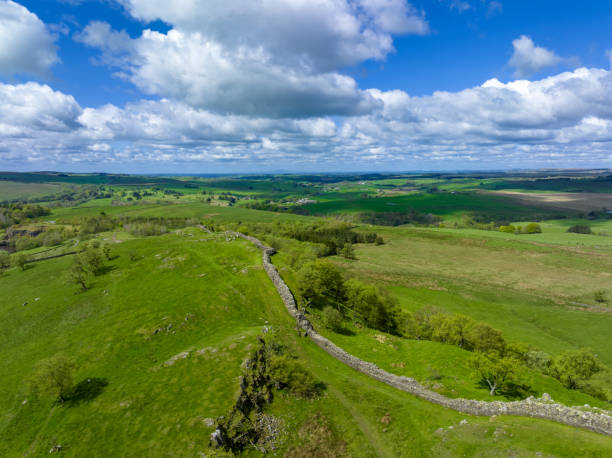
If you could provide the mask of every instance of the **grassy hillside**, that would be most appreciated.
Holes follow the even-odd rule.
[[[134,236],[118,224],[112,231],[89,235],[81,234],[60,244],[22,251],[40,257],[77,249],[93,238],[110,245],[112,258],[85,293],[66,281],[74,256],[36,262],[23,272],[13,267],[0,274],[0,319],[4,325],[0,345],[0,456],[47,456],[52,446],[62,444],[64,456],[224,456],[208,447],[213,420],[229,412],[239,391],[239,376],[265,325],[273,329],[279,341],[325,388],[316,399],[301,399],[278,389],[265,411],[282,422],[275,455],[282,456],[519,456],[605,456],[612,447],[610,438],[550,422],[514,417],[481,418],[468,416],[436,406],[373,380],[339,363],[295,331],[295,326],[261,266],[260,253],[248,243],[191,227],[152,237]],[[565,350],[590,346],[607,365],[612,365],[609,337],[612,315],[593,296],[601,288],[612,298],[612,262],[608,220],[564,219],[542,222],[543,234],[518,235],[472,229],[446,229],[418,227],[358,227],[356,231],[375,231],[384,237],[385,245],[356,245],[357,260],[330,258],[347,274],[388,290],[406,311],[432,306],[473,317],[500,329],[508,340],[519,340],[555,355]],[[458,220],[469,211],[496,212],[517,222],[538,208],[518,207],[501,197],[469,193],[407,194],[375,198],[359,196],[364,187],[369,193],[434,185],[469,189],[477,178],[420,177],[407,184],[407,177],[387,178],[375,175],[365,185],[356,177],[286,177],[280,181],[266,177],[201,179],[59,174],[52,181],[103,185],[112,198],[92,198],[53,207],[52,214],[17,225],[22,229],[44,226],[79,228],[85,218],[95,216],[185,218],[256,230],[262,223],[323,221],[320,217],[254,210],[217,199],[221,190],[251,196],[276,198],[326,187],[319,200],[320,215],[360,211],[394,211],[412,208]],[[411,376],[445,395],[491,399],[468,365],[469,351],[437,342],[411,340],[347,324],[349,332],[337,334],[324,328],[315,313],[314,322],[321,331],[349,351],[393,373]],[[29,391],[29,381],[41,361],[61,353],[76,362],[74,381],[81,390],[63,405]],[[604,405],[586,394],[568,390],[551,378],[532,371],[526,374],[536,395],[546,392],[566,404]],[[305,243],[285,240],[274,260],[291,287],[295,286],[295,272],[306,259],[295,258],[291,250]],[[601,235],[567,234],[566,229],[572,224],[588,224]],[[141,186],[158,193],[136,202],[126,198]],[[27,186],[38,186],[40,174],[26,174]],[[254,448],[246,448],[244,456],[260,456]],[[163,189],[180,190],[181,195],[163,193]],[[209,205],[205,200],[210,192],[217,194]],[[267,237],[279,239],[273,230]]]
[[[0,454],[7,456],[46,456],[53,445],[63,444],[65,456],[196,456],[207,451],[210,428],[204,420],[225,414],[237,393],[239,369],[265,322],[278,329],[284,343],[327,388],[319,399],[307,402],[279,392],[267,411],[283,420],[286,432],[280,443],[280,453],[316,447],[335,447],[351,456],[389,456],[487,453],[491,455],[503,454],[509,447],[521,453],[579,451],[596,455],[610,447],[609,438],[547,422],[516,418],[497,418],[492,424],[488,419],[470,417],[432,405],[374,381],[343,366],[297,334],[279,298],[261,268],[259,253],[246,242],[217,240],[196,230],[187,230],[193,236],[175,235],[130,240],[113,245],[114,258],[89,291],[81,293],[64,283],[63,272],[71,262],[68,257],[42,262],[23,272],[11,269],[0,278],[0,289],[9,292],[1,297],[0,312],[7,332],[0,348],[0,356],[5,363],[1,395]],[[37,361],[60,352],[73,357],[78,365],[75,382],[104,380],[105,387],[86,389],[86,395],[60,406],[28,394],[25,383]],[[319,444],[307,425],[328,424],[327,430],[335,442]],[[561,447],[557,438],[572,435],[573,443]],[[186,358],[166,363],[184,352],[190,352]]]

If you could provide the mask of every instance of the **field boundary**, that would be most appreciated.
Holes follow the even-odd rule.
[[[508,415],[523,416],[548,420],[588,430],[605,435],[612,436],[612,418],[607,411],[595,412],[574,407],[570,407],[554,402],[550,397],[537,399],[532,397],[519,401],[482,401],[459,398],[449,398],[426,388],[413,378],[392,374],[380,368],[373,363],[362,360],[348,353],[328,339],[317,333],[302,311],[298,309],[292,293],[271,261],[271,256],[276,253],[275,249],[264,245],[261,241],[254,237],[237,232],[229,232],[234,235],[250,242],[262,251],[263,266],[275,287],[288,311],[295,320],[299,328],[306,332],[313,342],[333,357],[352,368],[386,384],[436,404],[467,414],[483,416]]]

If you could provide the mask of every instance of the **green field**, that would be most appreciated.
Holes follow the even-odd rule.
[[[612,448],[612,438],[550,422],[520,417],[473,417],[437,406],[376,381],[343,365],[296,332],[295,325],[262,267],[260,252],[248,242],[225,237],[224,229],[240,229],[280,245],[273,260],[292,290],[297,291],[297,272],[305,261],[294,254],[315,245],[275,233],[288,225],[337,224],[332,216],[354,212],[416,211],[439,214],[447,221],[461,221],[467,214],[484,213],[524,225],[535,212],[551,217],[540,222],[543,233],[518,235],[473,228],[355,225],[356,232],[378,232],[385,244],[356,244],[356,260],[328,257],[346,275],[387,290],[407,312],[429,307],[469,316],[499,329],[508,341],[518,341],[553,355],[572,349],[591,348],[608,367],[612,366],[612,349],[609,344],[612,315],[611,304],[595,301],[599,290],[612,299],[612,219],[576,219],[572,212],[554,220],[556,210],[518,206],[510,199],[472,192],[421,192],[419,186],[471,187],[479,178],[401,177],[328,177],[324,176],[191,178],[71,175],[67,181],[96,186],[97,180],[113,198],[80,198],[75,204],[51,202],[50,214],[5,227],[5,231],[60,227],[81,228],[88,217],[124,218],[124,222],[157,218],[191,218],[187,228],[169,229],[164,235],[144,237],[117,223],[111,230],[90,234],[80,233],[57,244],[22,251],[37,258],[74,250],[96,241],[111,247],[111,258],[86,292],[67,281],[74,255],[33,263],[23,271],[13,266],[0,273],[0,319],[4,324],[0,352],[0,456],[47,456],[54,445],[62,444],[61,456],[227,456],[208,446],[215,419],[228,413],[239,392],[241,370],[265,327],[271,328],[278,341],[325,387],[318,397],[305,400],[278,389],[264,411],[282,422],[274,456],[607,456]],[[309,314],[316,328],[346,350],[391,372],[412,377],[445,396],[492,400],[468,363],[472,352],[446,344],[391,335],[347,321],[344,333],[332,332],[323,325],[319,310]],[[80,396],[61,404],[32,392],[28,383],[40,361],[61,353],[75,361],[74,382],[83,387]],[[608,407],[605,401],[565,387],[552,377],[527,369],[522,375],[536,398],[545,392],[564,404]],[[320,202],[305,206],[311,215],[246,209],[246,197],[230,207],[219,192],[273,199],[307,195]],[[587,223],[597,235],[566,233],[568,226]],[[391,196],[379,196],[379,189],[407,188],[410,180],[413,190]],[[126,196],[151,189],[151,196],[129,201]],[[27,174],[24,186],[39,185],[36,174]],[[216,227],[211,235],[194,226],[200,222]],[[247,447],[241,455],[262,456],[254,447]],[[58,175],[50,186],[65,186]],[[164,194],[164,190],[180,190],[182,195]]]

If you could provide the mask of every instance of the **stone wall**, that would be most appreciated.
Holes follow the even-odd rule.
[[[303,313],[299,311],[292,293],[269,258],[274,254],[275,250],[262,244],[258,239],[239,233],[233,234],[251,242],[263,252],[263,267],[276,288],[289,313],[294,317],[297,323],[318,346],[335,358],[349,366],[377,380],[426,400],[454,410],[469,414],[486,416],[501,415],[513,415],[540,418],[590,430],[599,433],[612,436],[612,418],[607,411],[598,412],[557,404],[546,395],[539,399],[529,398],[524,400],[511,402],[495,401],[490,402],[446,397],[422,386],[415,379],[386,372],[374,364],[360,359],[346,352],[328,339],[317,333]]]

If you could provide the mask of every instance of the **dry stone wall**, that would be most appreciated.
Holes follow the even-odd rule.
[[[389,373],[370,362],[364,361],[348,353],[328,339],[317,333],[304,315],[298,308],[290,290],[271,261],[271,256],[276,252],[273,248],[265,246],[257,238],[238,233],[232,234],[251,242],[263,252],[263,267],[277,290],[288,311],[295,319],[297,323],[318,346],[335,358],[349,366],[377,380],[436,404],[468,414],[485,416],[504,415],[525,416],[549,420],[612,436],[612,417],[608,411],[597,412],[574,407],[570,407],[554,402],[546,395],[539,399],[531,397],[524,400],[511,402],[497,401],[488,402],[458,398],[449,398],[424,387],[414,379]]]

